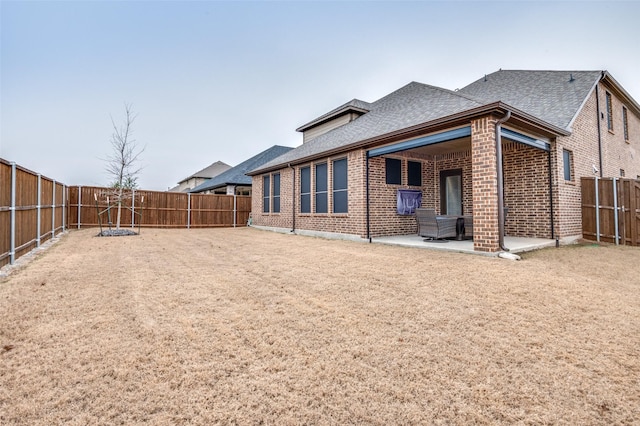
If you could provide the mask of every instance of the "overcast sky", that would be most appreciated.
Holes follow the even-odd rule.
[[[142,157],[143,170],[139,180],[141,188],[163,190],[219,159],[233,166],[275,144],[298,147],[303,137],[294,129],[354,97],[371,102],[414,80],[454,90],[499,69],[608,70],[636,100],[640,100],[640,1],[617,2],[447,2],[351,1],[325,2],[111,1],[1,1],[0,157],[70,185],[107,185],[110,181],[101,158],[110,155],[111,115],[117,123],[123,120],[125,101],[139,114],[133,128],[138,145],[146,147]]]

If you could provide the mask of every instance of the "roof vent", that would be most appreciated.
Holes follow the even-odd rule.
[[[485,83],[487,80],[487,76],[485,73],[484,79]]]
[[[575,81],[574,77],[573,77],[572,73],[570,73],[570,77],[569,82],[571,82]]]

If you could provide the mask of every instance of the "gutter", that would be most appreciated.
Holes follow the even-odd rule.
[[[503,159],[501,143],[501,125],[511,117],[511,111],[507,110],[506,115],[497,121],[495,127],[496,154],[497,160],[496,166],[497,170],[498,212],[499,248],[507,253],[510,250],[504,246],[504,194],[503,171]]]
[[[291,233],[295,233],[296,227],[296,195],[295,191],[296,187],[296,171],[294,167],[289,162],[288,166],[292,171],[293,175],[292,179],[293,181],[292,194],[293,192],[292,205],[292,226]]]
[[[602,146],[601,123],[601,115],[599,97],[599,91],[598,87],[600,82],[597,82],[595,89],[596,101],[597,127],[597,131],[599,159],[599,171],[601,179],[603,176],[603,163]],[[604,77],[604,71],[603,73],[603,79]]]

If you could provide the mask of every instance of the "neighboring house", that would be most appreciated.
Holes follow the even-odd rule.
[[[231,166],[221,161],[216,161],[207,167],[180,181],[177,186],[169,189],[168,192],[188,192],[193,188],[199,185],[205,181],[216,176],[217,176],[231,168]]]
[[[259,167],[292,150],[294,148],[275,145],[270,148],[233,167],[211,179],[209,179],[189,191],[189,192],[194,193],[238,195],[251,195],[252,181],[251,177],[246,175],[247,172]]]
[[[345,234],[365,238],[416,233],[415,215],[399,215],[396,208],[399,189],[421,191],[423,207],[433,208],[440,214],[472,215],[474,250],[490,252],[500,251],[505,233],[510,236],[569,239],[581,236],[581,176],[640,177],[640,106],[607,71],[507,71],[499,70],[455,91],[413,82],[372,103],[354,100],[298,128],[304,135],[304,144],[286,154],[252,171],[254,193],[252,211],[253,223],[260,226]]]

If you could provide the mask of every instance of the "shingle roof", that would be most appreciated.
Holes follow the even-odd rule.
[[[461,89],[457,93],[466,94],[479,99],[486,103],[500,101],[519,109],[546,122],[568,130],[573,119],[580,109],[583,103],[602,75],[602,71],[537,71],[515,70],[500,70],[480,79]]]
[[[483,103],[465,95],[445,89],[416,82],[413,82],[372,103],[368,104],[369,112],[349,123],[323,134],[268,163],[263,164],[259,169],[263,169],[309,157],[364,140],[454,114],[483,105]]]
[[[181,183],[193,178],[211,178],[216,176],[230,169],[232,167],[225,163],[220,161],[216,161],[208,166],[184,179],[178,183]]]
[[[371,107],[370,103],[358,99],[354,99],[332,110],[327,113],[320,116],[296,129],[296,131],[303,131],[308,128],[312,127],[324,121],[331,119],[331,118],[345,113],[350,111],[354,111],[362,113],[365,113],[369,111]]]
[[[245,174],[249,171],[256,168],[294,149],[290,147],[275,145],[270,148],[248,159],[234,167],[206,181],[189,191],[190,193],[201,192],[217,188],[228,185],[251,185],[252,181],[250,177]]]

